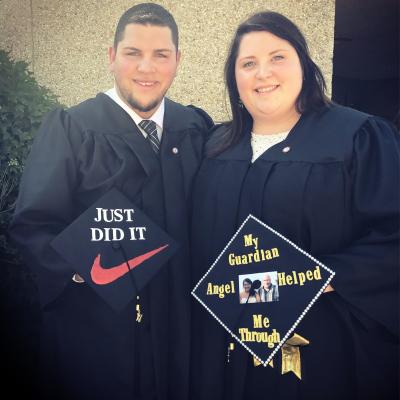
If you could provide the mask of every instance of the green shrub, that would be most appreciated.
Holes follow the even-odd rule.
[[[59,105],[57,97],[46,88],[38,84],[30,71],[26,62],[20,61],[16,62],[10,58],[10,53],[0,49],[0,256],[0,260],[5,258],[9,261],[15,259],[15,252],[8,242],[6,234],[14,208],[23,167],[35,134],[45,113]]]

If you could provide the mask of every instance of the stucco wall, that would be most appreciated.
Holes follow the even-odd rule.
[[[71,105],[107,89],[114,84],[108,69],[107,49],[112,43],[115,26],[121,14],[132,5],[139,3],[125,0],[0,0],[0,47],[11,51],[14,58],[28,61],[38,81],[53,90],[64,104]],[[167,0],[158,2],[170,10],[176,19],[180,30],[182,61],[177,77],[169,93],[170,97],[185,104],[191,103],[206,109],[217,121],[228,117],[223,80],[223,64],[232,35],[239,22],[256,11],[266,9],[281,12],[296,22],[307,38],[313,58],[321,68],[330,87],[332,72],[335,0],[220,0],[217,4],[214,0],[186,1]]]

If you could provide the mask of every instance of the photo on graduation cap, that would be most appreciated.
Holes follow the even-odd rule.
[[[266,302],[279,301],[279,289],[277,283],[277,271],[266,271],[261,273],[238,275],[238,284],[239,302],[242,304],[252,304],[262,302]]]

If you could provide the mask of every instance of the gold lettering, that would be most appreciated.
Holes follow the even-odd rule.
[[[274,348],[275,344],[280,342],[280,333],[273,329],[271,334],[268,334],[268,332],[263,332],[251,331],[247,328],[239,328],[239,332],[241,341],[246,342],[259,342],[257,343],[263,342],[267,344],[268,348]]]
[[[211,295],[213,294],[212,285],[211,283],[208,283],[207,288],[207,293],[205,294],[210,295]]]
[[[281,256],[279,254],[278,248],[272,248],[272,254],[274,258]]]
[[[226,294],[230,294],[231,286],[230,284],[226,284],[225,287],[225,292]]]
[[[316,280],[320,280],[322,279],[321,275],[320,268],[319,266],[316,266],[314,273],[314,279]]]
[[[234,294],[235,292],[234,281],[230,281],[230,283],[223,284],[219,285],[214,285],[210,283],[207,284],[207,290],[206,294],[209,295],[219,295],[217,296],[221,299],[225,297],[225,294]]]
[[[306,271],[306,276],[308,280],[313,280],[313,271],[309,270]]]
[[[287,274],[283,272],[278,274],[278,286],[290,285],[295,284],[293,285],[297,285],[303,286],[307,281],[318,280],[322,279],[320,267],[316,266],[315,270],[307,270],[304,272],[300,272],[292,271],[290,275],[285,275]]]
[[[240,327],[239,332],[241,336],[241,340],[244,341],[249,341],[249,332],[247,328],[241,328]]]
[[[304,285],[304,283],[306,279],[306,277],[304,273],[300,272],[299,274],[298,272],[299,282],[300,286]]]
[[[254,328],[268,328],[270,325],[269,318],[265,317],[263,318],[261,314],[255,315],[253,313],[253,324]]]
[[[254,328],[262,328],[262,316],[261,314],[255,315],[253,313],[253,324]]]
[[[278,273],[278,286],[285,286],[286,284],[285,278],[285,274],[284,272],[282,273]]]
[[[252,234],[248,234],[250,235],[244,235],[244,246],[249,247],[247,246],[251,246],[253,245],[253,241]]]
[[[254,238],[253,240],[254,246],[257,251],[258,248],[258,238]]]

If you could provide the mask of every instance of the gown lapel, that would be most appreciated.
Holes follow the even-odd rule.
[[[135,155],[147,176],[150,176],[159,169],[159,164],[157,155],[153,151],[149,142],[143,135],[128,113],[110,98],[106,95],[102,95],[106,102],[106,107],[112,110],[106,114],[114,116],[114,121],[112,125],[116,127],[113,133],[122,137],[124,141],[130,149]]]

